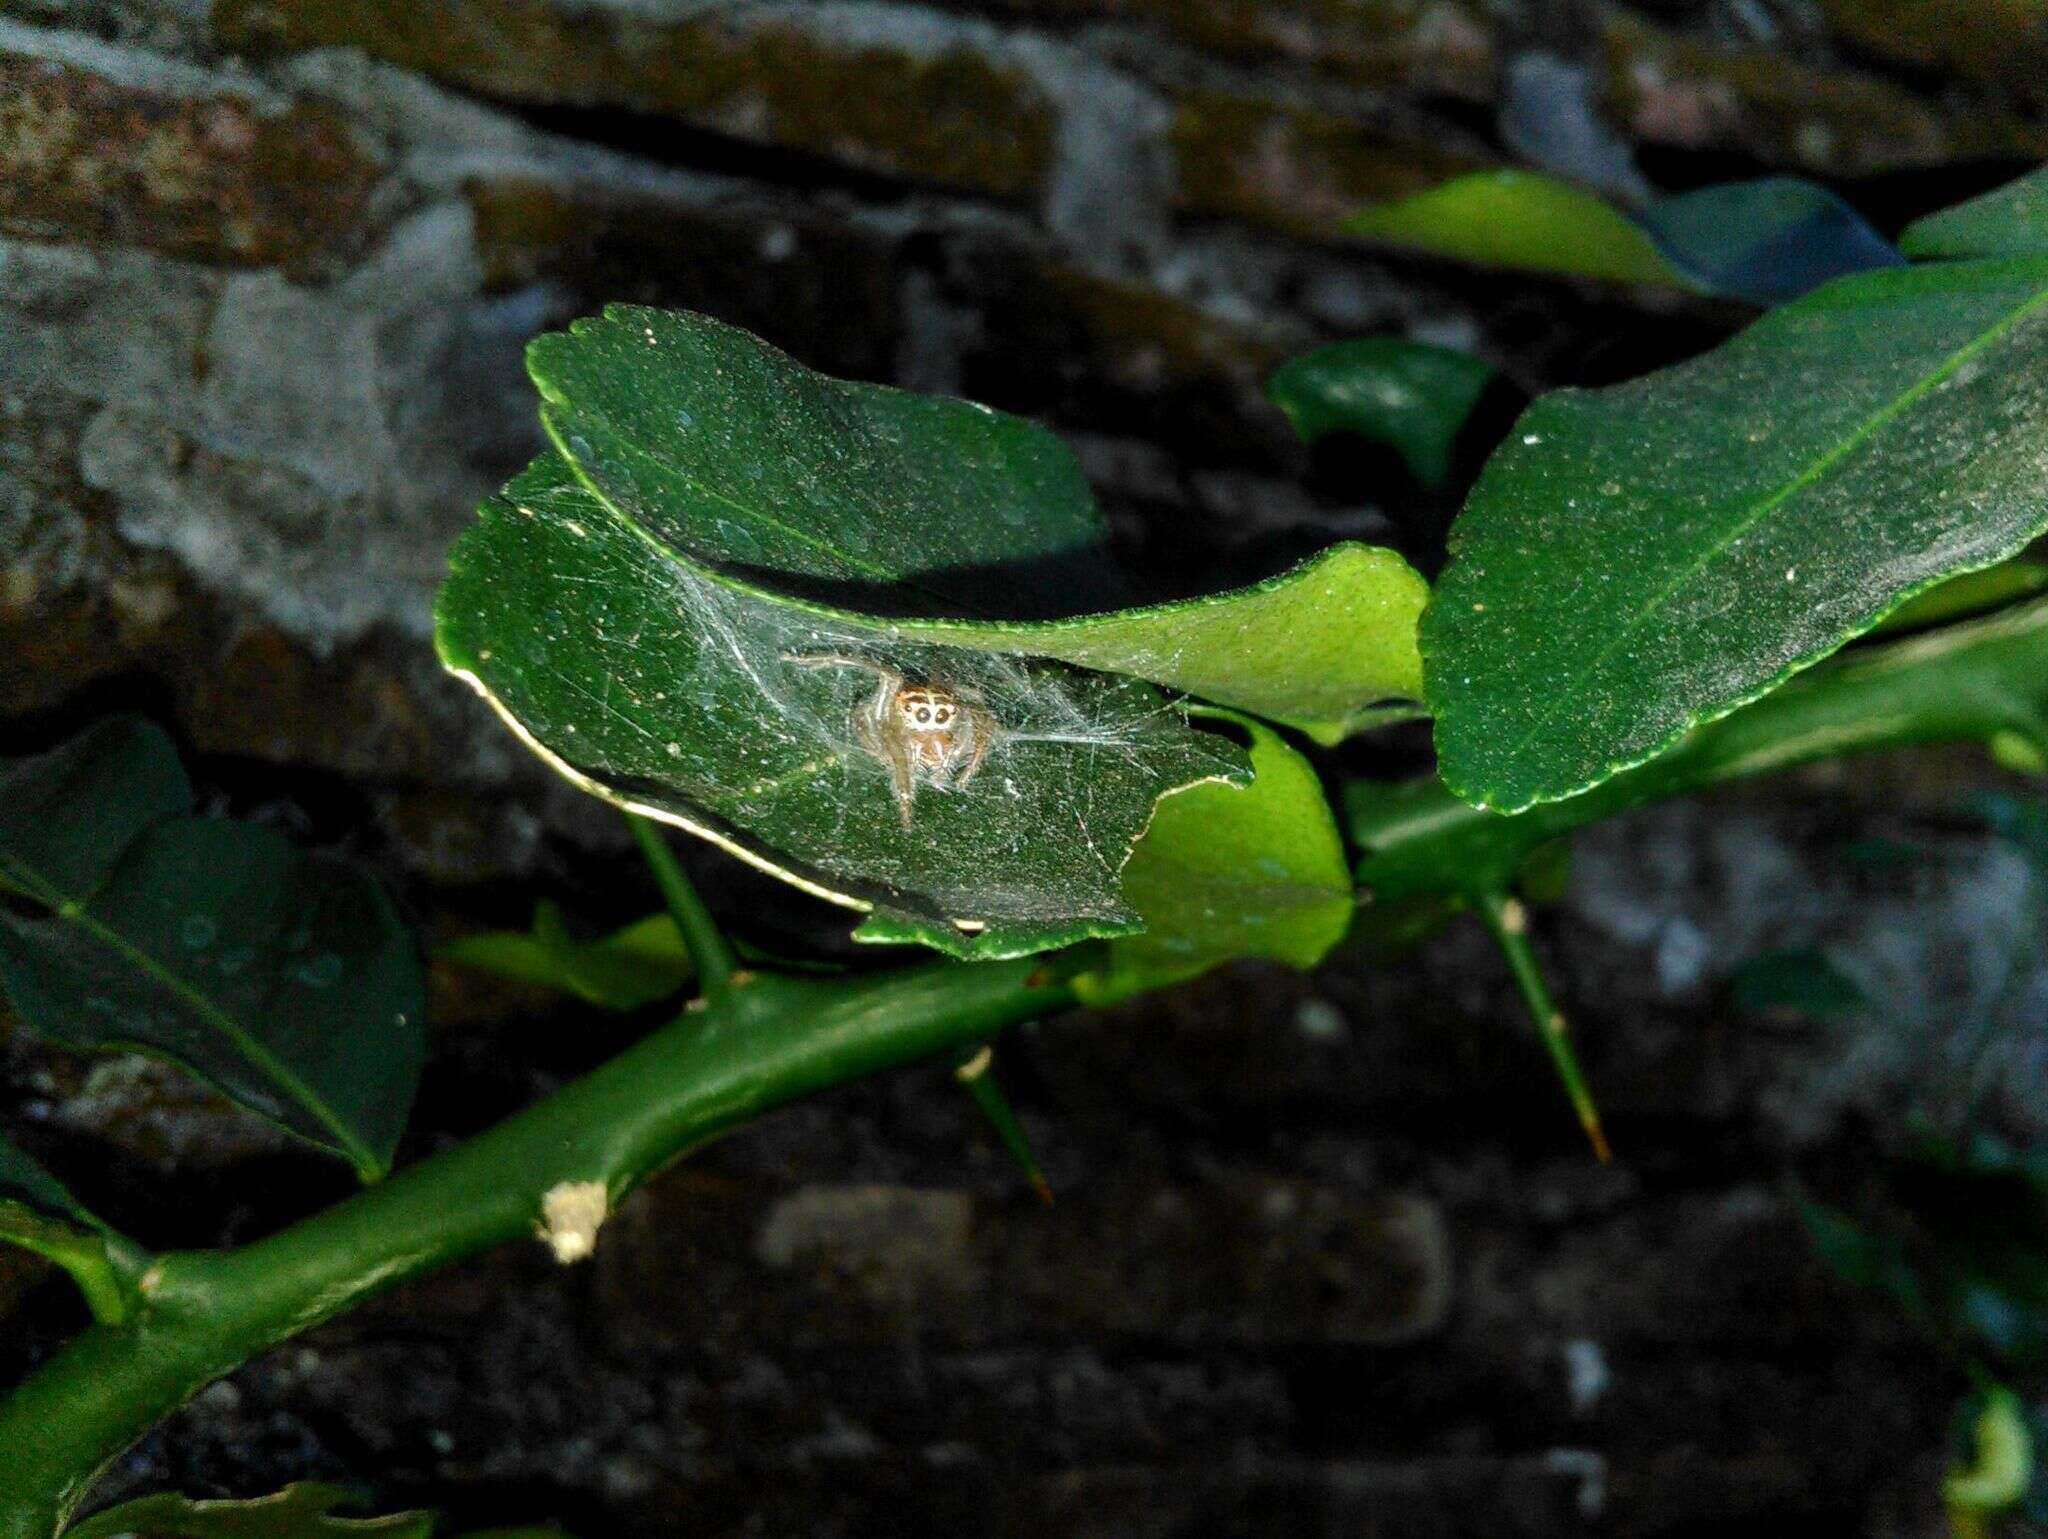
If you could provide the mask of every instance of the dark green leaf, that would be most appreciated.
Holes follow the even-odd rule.
[[[1134,928],[1138,919],[1118,890],[1123,862],[1161,794],[1206,779],[1240,777],[1244,759],[1224,738],[1193,731],[1144,684],[914,640],[900,627],[793,605],[705,578],[662,552],[550,459],[539,462],[486,508],[456,550],[438,608],[442,660],[485,694],[519,735],[578,785],[618,805],[680,825],[825,898],[874,911],[863,938],[920,941],[960,955],[1006,956]],[[876,680],[856,667],[805,667],[791,658],[862,657],[975,693],[1006,734],[968,786],[919,786],[910,829],[901,825],[886,766],[855,739],[854,714],[876,691]]]
[[[1333,432],[1348,431],[1397,449],[1417,481],[1436,489],[1448,479],[1453,442],[1494,374],[1490,365],[1465,353],[1396,338],[1369,338],[1327,346],[1281,366],[1268,380],[1267,395],[1286,412],[1304,441],[1313,442]]]
[[[1578,793],[1670,746],[1690,727],[1753,699],[1870,626],[1900,602],[1944,577],[2006,559],[2048,523],[2041,468],[2048,451],[2048,261],[1946,265],[1845,278],[1771,315],[1708,356],[1611,390],[1558,392],[1536,402],[1484,473],[1452,536],[1452,557],[1422,626],[1426,673],[1444,779],[1464,798],[1508,812]]]
[[[1357,779],[1345,786],[1344,809],[1353,844],[1361,851],[1357,879],[1376,896],[1369,915],[1392,903],[1418,903],[1426,914],[1433,899],[1470,899],[1513,886],[1536,851],[1581,826],[1627,809],[1734,779],[1908,743],[1981,740],[2002,729],[2048,720],[2048,602],[2037,601],[1909,639],[1845,653],[1727,718],[1699,727],[1668,752],[1579,796],[1507,817],[1460,801],[1435,777],[1394,784]]]
[[[60,1182],[10,1141],[0,1136],[0,1244],[10,1244],[42,1256],[67,1270],[79,1287],[95,1317],[106,1324],[118,1324],[128,1316],[131,1293],[126,1279],[135,1275],[141,1252],[82,1206]]]
[[[1345,222],[1346,232],[1377,243],[1481,264],[1590,278],[1683,287],[1686,281],[1639,226],[1592,194],[1554,178],[1516,169],[1471,174],[1396,202],[1364,210]]]
[[[1896,607],[1873,628],[1873,634],[1882,635],[1927,628],[1999,608],[2048,590],[2048,564],[2026,560],[2014,560],[1944,580]]]
[[[108,717],[45,754],[0,763],[0,879],[23,889],[87,895],[103,883],[131,841],[150,825],[191,811],[193,795],[174,746],[160,728],[137,716]]]
[[[1900,240],[1901,251],[1913,260],[2048,255],[2048,169],[2038,170],[1969,201],[1924,218],[1907,227]]]
[[[25,1211],[56,1220],[80,1230],[100,1230],[101,1222],[85,1209],[57,1179],[11,1141],[0,1135],[0,1239],[7,1238],[7,1209],[10,1204]]]
[[[1145,932],[1112,943],[1106,967],[1075,982],[1083,1000],[1098,1005],[1194,976],[1228,960],[1267,956],[1303,969],[1314,966],[1345,935],[1355,905],[1343,842],[1312,767],[1274,732],[1245,718],[1228,716],[1250,735],[1254,781],[1248,786],[1202,785],[1165,798],[1126,868],[1124,892],[1143,917]]]
[[[421,966],[410,935],[375,882],[345,866],[301,853],[268,829],[224,820],[178,818],[147,828],[94,890],[55,889],[43,871],[30,872],[33,892],[55,910],[46,918],[0,910],[0,979],[25,1023],[56,1042],[79,1049],[143,1050],[175,1060],[291,1131],[350,1159],[367,1179],[387,1170],[411,1097],[423,1050]]]
[[[594,941],[580,942],[569,935],[557,905],[544,899],[538,903],[528,932],[494,932],[457,938],[438,947],[438,954],[450,962],[572,994],[603,1009],[631,1010],[678,993],[691,979],[695,969],[672,916],[665,913],[648,916]]]
[[[1191,729],[1137,678],[1256,711],[1334,741],[1381,703],[1420,691],[1413,627],[1427,587],[1394,553],[1346,544],[1256,587],[1177,603],[1078,616],[1103,569],[1100,515],[1063,445],[1034,425],[980,408],[824,379],[735,330],[700,317],[622,308],[534,346],[532,363],[563,458],[545,457],[493,502],[459,548],[437,612],[442,659],[493,701],[526,742],[589,791],[679,824],[824,897],[874,911],[857,934],[985,956],[1127,931],[1137,920],[1116,889],[1128,848],[1163,792],[1243,772],[1236,747]],[[967,692],[999,728],[984,771],[964,787],[919,774],[908,831],[881,757],[858,741],[854,719],[884,668]],[[1056,612],[1067,617],[1033,621],[988,617]],[[824,606],[820,594],[880,611]]]
[[[1107,531],[1080,469],[1059,439],[1025,420],[964,402],[833,379],[804,368],[744,331],[689,313],[617,306],[530,344],[528,366],[544,400],[542,418],[563,453],[606,503],[674,556],[727,573],[764,579],[783,593],[837,598],[889,613],[995,618],[1073,612],[1116,597],[1101,550]]]
[[[338,1517],[334,1509],[353,1504],[347,1493],[332,1486],[297,1483],[269,1497],[247,1500],[196,1501],[173,1493],[147,1497],[95,1514],[66,1530],[65,1539],[279,1539],[429,1539],[434,1525],[430,1513],[414,1512],[375,1518]]]
[[[801,367],[747,333],[694,314],[616,307],[533,344],[531,364],[574,472],[658,550],[685,564],[740,577],[766,600],[827,594],[848,607],[826,613],[935,644],[1056,660],[1147,680],[1303,728],[1331,741],[1368,705],[1421,690],[1413,635],[1428,585],[1393,551],[1341,544],[1286,573],[1247,588],[1181,602],[1091,613],[1123,590],[1101,547],[1105,526],[1066,446],[1034,423],[976,406],[832,379]],[[1033,624],[992,618],[1019,614],[1059,616]]]
[[[1708,186],[1693,192],[1654,199],[1633,216],[1673,265],[1699,290],[1766,307],[1795,299],[1834,277],[1903,263],[1904,258],[1855,211],[1826,188],[1795,178],[1773,177]]]
[[[1816,1251],[1837,1275],[1851,1284],[1888,1296],[1916,1320],[1926,1318],[1926,1300],[1919,1280],[1898,1240],[1863,1229],[1843,1212],[1802,1198],[1796,1206]]]
[[[1818,1017],[1846,1017],[1868,1012],[1871,1003],[1859,988],[1820,951],[1791,949],[1767,953],[1748,962],[1737,972],[1733,986],[1737,1003],[1748,1011],[1783,1008]]]

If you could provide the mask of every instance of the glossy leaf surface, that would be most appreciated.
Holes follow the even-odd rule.
[[[1032,422],[965,402],[835,379],[805,368],[746,332],[691,313],[618,305],[530,344],[528,366],[543,398],[542,419],[561,452],[606,503],[675,556],[732,574],[754,577],[785,594],[832,598],[888,613],[1009,618],[1066,613],[1115,601],[1119,591],[1101,549],[1107,532],[1087,483],[1064,443]]]
[[[1725,714],[1867,629],[1902,600],[1946,577],[2010,557],[2048,521],[2048,262],[1944,265],[1846,278],[1770,315],[1710,355],[1607,391],[1559,391],[1536,402],[1489,464],[1452,533],[1451,558],[1422,627],[1427,682],[1444,780],[1465,799],[1508,812],[1578,793],[1672,745],[1691,725]]]
[[[423,1050],[423,976],[410,934],[376,884],[349,867],[301,853],[271,830],[232,821],[178,816],[191,797],[168,741],[148,724],[117,718],[54,751],[8,767],[0,843],[9,882],[46,912],[0,909],[0,981],[24,1023],[55,1042],[78,1049],[137,1050],[172,1059],[302,1137],[349,1158],[367,1179],[386,1170],[408,1109]]]
[[[586,789],[681,825],[820,895],[874,911],[858,934],[986,957],[1129,930],[1136,916],[1116,893],[1118,872],[1161,793],[1244,770],[1235,745],[1195,730],[1139,679],[1267,715],[1334,741],[1376,704],[1420,693],[1414,633],[1427,586],[1396,554],[1349,543],[1252,587],[1180,602],[1090,612],[1091,596],[1110,589],[1099,514],[1066,449],[1036,425],[969,405],[825,379],[733,329],[696,316],[619,307],[531,350],[560,457],[545,457],[495,499],[459,547],[438,610],[442,658],[492,699],[523,739]],[[982,750],[913,770],[909,796],[893,787],[886,746],[856,720],[890,677],[937,684],[972,708]]]
[[[1899,244],[1903,252],[1914,260],[2048,255],[2048,168],[2033,172],[1971,200],[1916,221],[1904,231]]]
[[[1468,354],[1398,338],[1365,338],[1321,348],[1281,366],[1268,380],[1267,395],[1286,412],[1302,439],[1312,443],[1333,432],[1348,431],[1396,449],[1418,482],[1436,489],[1448,479],[1453,443],[1494,374],[1491,365]]]
[[[1102,549],[1107,527],[1065,444],[1034,423],[967,403],[836,380],[801,367],[747,333],[695,314],[616,306],[605,315],[536,341],[529,356],[551,429],[578,478],[666,555],[740,580],[769,600],[834,599],[825,616],[979,651],[1060,659],[1086,668],[1129,675],[1326,734],[1371,703],[1418,693],[1421,673],[1412,638],[1428,587],[1396,552],[1352,543],[1337,545],[1288,572],[1241,589],[1172,603],[1113,608],[1127,586]]]
[[[1378,243],[1479,264],[1596,279],[1683,287],[1685,279],[1639,226],[1596,196],[1559,179],[1520,170],[1504,170],[1467,175],[1398,201],[1364,210],[1345,221],[1345,232]]]
[[[232,1539],[429,1539],[434,1526],[430,1513],[416,1512],[369,1518],[338,1515],[336,1509],[352,1505],[349,1494],[334,1486],[296,1483],[271,1496],[247,1500],[193,1500],[174,1493],[147,1497],[94,1514],[66,1530],[66,1539]]]
[[[919,941],[962,955],[1008,955],[1133,928],[1138,918],[1118,891],[1123,862],[1161,794],[1201,780],[1242,775],[1243,755],[1223,738],[1194,731],[1146,685],[1038,662],[909,640],[900,629],[807,610],[710,580],[679,563],[602,505],[558,460],[542,460],[489,504],[455,551],[439,606],[442,659],[481,689],[518,732],[575,782],[617,804],[689,829],[825,898],[877,911],[868,937]],[[861,743],[855,719],[880,688],[872,672],[823,659],[855,658],[971,693],[1001,732],[968,785],[920,783],[904,828],[885,762]]]
[[[0,762],[0,879],[19,889],[88,894],[106,880],[129,844],[151,824],[192,811],[192,791],[173,743],[160,728],[140,717],[116,716],[98,722],[47,753]]]
[[[1355,900],[1343,841],[1313,768],[1277,734],[1248,718],[1231,717],[1250,737],[1254,780],[1249,786],[1203,785],[1167,798],[1133,854],[1125,876],[1125,895],[1145,919],[1144,933],[1114,941],[1105,968],[1076,980],[1083,1001],[1098,1005],[1197,975],[1227,960],[1268,957],[1305,969],[1314,966],[1346,934]]]
[[[906,620],[894,626],[902,635],[975,650],[1055,659],[1083,667],[1139,678],[1296,727],[1325,743],[1340,741],[1384,701],[1418,699],[1423,685],[1415,632],[1429,593],[1426,581],[1395,552],[1345,541],[1264,582],[1196,599],[1029,625],[968,625]]]

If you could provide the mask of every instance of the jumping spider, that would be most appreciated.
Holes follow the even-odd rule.
[[[1003,733],[975,690],[950,688],[934,683],[911,683],[898,671],[866,659],[842,654],[783,654],[784,661],[809,669],[852,668],[873,674],[879,682],[875,693],[853,710],[850,725],[856,742],[888,768],[903,829],[911,829],[916,785],[920,772],[933,786],[959,788],[967,786]]]

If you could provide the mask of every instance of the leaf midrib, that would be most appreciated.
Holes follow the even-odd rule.
[[[1814,483],[1971,359],[2007,335],[2030,314],[2048,304],[2048,289],[2042,290],[2008,312],[1860,424],[1857,430],[1823,453],[1679,571],[1617,631],[1607,645],[1575,673],[1580,679],[1595,673],[1687,582],[1788,500]],[[1527,730],[1503,751],[1509,755],[1518,754],[1552,725],[1560,708],[1580,698],[1576,691],[1557,690],[1540,707]]]
[[[310,1113],[332,1136],[366,1179],[382,1174],[385,1165],[304,1080],[204,994],[91,914],[86,901],[68,897],[59,885],[15,856],[4,863],[8,874],[20,880],[26,892],[61,922],[74,924],[175,996],[227,1039],[248,1062],[276,1082],[292,1101]],[[164,1050],[138,1042],[137,1046],[154,1053]]]

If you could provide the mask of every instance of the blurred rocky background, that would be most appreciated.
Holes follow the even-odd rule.
[[[1706,302],[1387,259],[1338,238],[1347,211],[1493,164],[1542,166],[1622,198],[1782,169],[1828,182],[1890,229],[2048,157],[2048,7],[2024,0],[999,0],[940,9],[862,0],[0,0],[0,714],[7,749],[38,747],[111,706],[142,706],[182,734],[212,801],[364,860],[389,877],[431,937],[519,921],[542,894],[598,927],[653,905],[607,814],[551,781],[432,659],[429,603],[445,551],[478,500],[539,447],[522,342],[612,299],[692,307],[747,326],[816,367],[1039,415],[1074,442],[1133,561],[1183,587],[1264,575],[1337,535],[1412,541],[1446,511],[1364,448],[1300,449],[1259,390],[1273,364],[1322,340],[1393,333],[1477,351],[1521,391],[1622,378],[1711,344],[1744,316]],[[120,1465],[106,1490],[250,1496],[307,1477],[489,1523],[558,1520],[585,1535],[955,1536],[1934,1535],[1954,1379],[1903,1326],[1813,1258],[1791,1185],[1853,1199],[1917,1108],[1986,1103],[2017,1133],[2039,1131],[2048,997],[2038,876],[1955,812],[1969,787],[2017,783],[1960,750],[1844,767],[1633,817],[1582,838],[1566,897],[1537,921],[1620,1155],[1603,1170],[1583,1150],[1484,936],[1457,926],[1395,964],[1354,949],[1306,981],[1256,968],[1020,1035],[997,1059],[1060,1197],[1042,1211],[941,1069],[846,1089],[731,1139],[634,1198],[589,1267],[557,1269],[537,1245],[433,1277],[307,1336],[214,1388]],[[344,1178],[154,1069],[66,1058],[0,1039],[7,1127],[106,1213],[158,1245],[243,1240],[343,1194]],[[484,1126],[643,1029],[443,969],[415,1153]],[[1820,946],[1884,1008],[1834,1019],[1743,1005],[1732,983],[1760,953]],[[0,1377],[17,1374],[76,1324],[65,1288],[0,1254]],[[710,857],[703,883],[747,934],[785,947],[831,937],[835,920]],[[1349,769],[1422,769],[1419,741],[1351,749]]]

